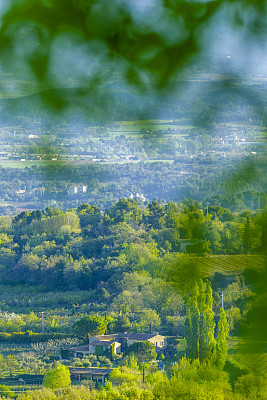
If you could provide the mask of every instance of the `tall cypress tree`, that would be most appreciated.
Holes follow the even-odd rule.
[[[187,316],[185,324],[185,335],[187,342],[187,349],[186,354],[189,359],[199,359],[200,361],[211,360],[212,358],[215,346],[214,331],[215,330],[214,313],[212,309],[213,301],[211,287],[201,280],[198,284],[196,284],[187,299]]]
[[[223,369],[225,362],[226,362],[228,349],[227,338],[229,330],[229,328],[226,316],[224,309],[220,308],[220,316],[218,324],[217,333],[216,346],[215,359],[215,363],[218,368]]]
[[[200,326],[199,349],[199,356],[200,362],[207,359],[211,359],[214,348],[215,343],[214,338],[214,332],[215,328],[214,313],[212,307],[213,303],[212,290],[210,286],[202,282],[203,289],[202,290],[202,297],[200,315]]]
[[[191,292],[191,296],[187,298],[186,304],[187,308],[187,317],[185,323],[185,336],[187,341],[187,345],[186,354],[189,359],[195,359],[199,358],[199,332],[200,324],[199,326],[200,313],[198,305],[199,287],[196,283]]]

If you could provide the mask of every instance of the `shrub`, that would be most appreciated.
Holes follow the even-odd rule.
[[[92,365],[92,363],[87,359],[84,360],[83,358],[82,362],[84,367],[86,368],[90,368]]]

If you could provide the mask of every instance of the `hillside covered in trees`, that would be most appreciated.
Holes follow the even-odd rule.
[[[104,212],[94,205],[83,204],[75,210],[63,211],[49,207],[44,211],[23,212],[14,217],[1,217],[1,272],[2,282],[9,283],[41,284],[43,288],[93,290],[101,286],[111,292],[116,291],[116,282],[121,280],[123,274],[143,271],[154,278],[160,277],[168,264],[176,261],[185,253],[201,255],[206,260],[208,255],[232,255],[259,254],[264,252],[266,248],[265,217],[261,209],[254,213],[245,210],[238,213],[232,213],[226,208],[218,206],[210,206],[189,200],[182,204],[168,203],[163,206],[154,201],[145,206],[140,207],[135,200],[122,198],[117,204]]]

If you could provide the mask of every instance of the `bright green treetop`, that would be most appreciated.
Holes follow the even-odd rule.
[[[43,382],[43,386],[53,389],[65,388],[71,385],[70,373],[68,368],[63,365],[60,365],[48,371],[44,376]]]
[[[15,393],[11,391],[11,390],[8,386],[4,385],[0,385],[0,394],[1,398],[8,398],[10,399],[15,397]]]

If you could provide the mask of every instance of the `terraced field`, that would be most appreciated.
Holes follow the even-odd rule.
[[[257,343],[247,347],[249,343],[248,343],[242,338],[230,338],[228,344],[229,348],[228,353],[228,361],[236,367],[244,371],[259,374],[267,374],[267,343]],[[261,352],[259,349],[260,346]]]
[[[266,374],[267,372],[267,353],[261,353],[240,354],[236,353],[228,356],[229,361],[241,369],[258,374]]]
[[[217,272],[227,275],[240,274],[246,269],[263,270],[266,264],[266,257],[262,255],[214,255],[212,256],[198,257],[197,260],[199,266],[206,276],[210,276]]]

